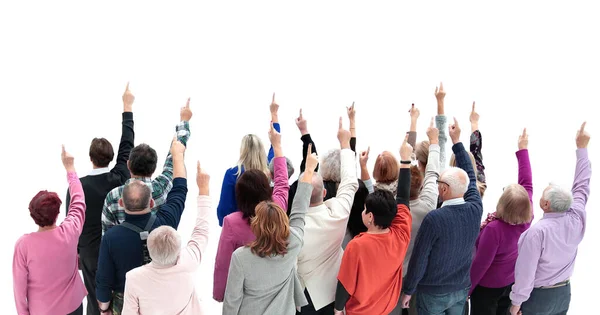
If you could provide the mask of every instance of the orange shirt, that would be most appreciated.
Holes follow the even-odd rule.
[[[385,315],[390,313],[396,306],[399,301],[402,284],[402,266],[410,239],[412,219],[409,209],[405,204],[399,204],[397,213],[390,227],[390,233],[378,234],[361,233],[349,242],[344,253],[339,273],[338,279],[350,295],[350,298],[346,304],[346,315]]]

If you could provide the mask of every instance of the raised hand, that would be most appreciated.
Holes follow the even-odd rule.
[[[362,167],[366,167],[368,161],[370,150],[370,145],[366,151],[362,151],[359,158],[360,162],[360,166]]]
[[[354,121],[355,119],[356,110],[355,109],[355,104],[354,101],[350,107],[346,107],[347,111],[348,117],[350,121]]]
[[[435,127],[434,122],[434,118],[432,117],[430,124],[426,132],[427,135],[431,144],[439,144],[439,130]]]
[[[585,148],[587,148],[590,138],[590,137],[589,133],[585,130],[586,122],[584,122],[581,126],[577,133],[576,140],[576,144],[578,149]]]
[[[413,151],[412,145],[408,144],[408,134],[406,134],[406,135],[400,149],[400,156],[402,161],[411,161],[411,158]]]
[[[457,121],[455,117],[454,119],[454,123],[449,125],[449,134],[452,140],[453,144],[460,142],[460,136],[461,130]]]
[[[209,194],[209,189],[210,175],[207,173],[201,168],[200,161],[198,161],[197,164],[197,172],[196,179],[197,185],[199,189],[199,195],[203,195],[208,196]]]
[[[272,101],[270,105],[271,120],[273,123],[277,123],[279,122],[278,118],[278,114],[279,106],[276,102],[275,99],[275,93],[273,93]]]
[[[171,155],[174,156],[183,155],[186,149],[186,147],[175,137],[174,136],[170,150]]]
[[[480,116],[479,115],[475,110],[475,100],[472,105],[472,109],[469,120],[470,118],[472,132],[473,132],[479,129],[478,125]]]
[[[183,121],[189,121],[192,117],[192,112],[190,108],[190,99],[192,98],[188,98],[185,106],[180,109],[180,120]]]
[[[268,134],[270,142],[273,148],[275,157],[279,157],[283,156],[282,152],[281,141],[281,134],[275,130],[273,123],[272,124],[271,122],[270,127]]]
[[[69,172],[75,171],[74,164],[74,158],[70,153],[66,152],[64,145],[62,145],[61,159],[64,167],[65,167],[66,171]]]
[[[134,103],[135,97],[131,92],[129,89],[129,82],[128,82],[124,93],[122,97],[124,108],[124,112],[131,112],[133,103]]]
[[[351,132],[347,130],[343,129],[342,121],[342,117],[340,117],[339,120],[339,125],[338,132],[337,136],[340,143],[341,149],[350,148],[350,146]]]
[[[523,150],[528,149],[528,136],[526,132],[526,128],[524,128],[522,133],[519,137],[518,142],[518,148],[519,150]]]
[[[312,153],[312,144],[309,144],[306,159],[306,171],[309,171],[314,172],[318,164],[318,155],[317,157],[316,153]]]
[[[437,102],[437,108],[438,106],[437,113],[439,115],[444,115],[444,99],[446,95],[446,93],[443,87],[443,83],[441,82],[440,81],[440,86],[436,87],[434,95],[435,95]]]
[[[295,121],[298,128],[303,136],[307,134],[308,134],[307,125],[307,121],[303,118],[302,109],[300,109],[299,116]]]
[[[409,111],[411,117],[411,121],[412,120],[416,121],[419,117],[420,115],[420,113],[419,109],[414,106],[414,103],[413,103],[410,110]]]

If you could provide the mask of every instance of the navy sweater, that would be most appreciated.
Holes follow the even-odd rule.
[[[464,195],[465,203],[460,205],[449,205],[430,212],[424,219],[417,235],[412,255],[403,285],[403,292],[408,295],[413,295],[416,291],[431,294],[444,294],[466,289],[470,287],[470,269],[475,248],[475,242],[478,235],[483,211],[481,198],[476,185],[476,179],[470,158],[462,143],[457,143],[452,148],[456,158],[457,166],[466,171],[470,180],[467,192]]]
[[[142,261],[143,253],[139,234],[122,226],[117,225],[106,232],[102,238],[100,249],[98,268],[96,276],[96,289],[97,299],[102,302],[109,302],[112,298],[112,291],[124,293],[125,280],[125,276],[127,272],[142,265]],[[187,182],[185,178],[175,178],[173,181],[173,187],[169,193],[166,202],[159,209],[156,214],[157,217],[151,229],[153,229],[163,225],[167,225],[177,229],[184,208],[187,191]],[[144,229],[147,222],[152,214],[148,213],[141,215],[134,215],[126,214],[125,221]]]

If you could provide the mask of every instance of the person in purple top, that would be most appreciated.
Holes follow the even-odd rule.
[[[571,192],[552,184],[545,189],[540,200],[540,206],[544,212],[543,218],[529,229],[522,234],[518,243],[518,256],[515,269],[515,283],[510,294],[512,305],[510,309],[510,314],[519,314],[554,315],[567,314],[570,302],[571,292],[569,279],[573,272],[578,246],[584,237],[586,226],[586,213],[585,209],[590,192],[591,167],[587,148],[590,138],[589,134],[585,130],[585,121],[578,132],[576,138],[576,155],[577,159],[574,182]]]
[[[495,219],[485,226],[480,232],[476,242],[476,253],[471,268],[470,275],[471,279],[470,300],[471,314],[486,315],[507,314],[510,307],[510,300],[509,295],[511,287],[515,280],[514,270],[518,252],[517,244],[521,234],[529,228],[533,219],[532,197],[533,193],[532,174],[528,151],[528,136],[525,128],[519,139],[516,155],[518,162],[518,184],[512,184],[505,187],[497,205]]]

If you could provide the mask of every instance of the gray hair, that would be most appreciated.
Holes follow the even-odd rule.
[[[573,198],[571,192],[555,184],[550,183],[548,187],[543,194],[543,199],[549,202],[551,211],[560,213],[565,212],[570,208],[573,201]]]
[[[311,205],[320,204],[323,202],[323,198],[324,184],[322,176],[318,173],[316,171],[313,175],[312,179],[312,183],[313,189],[311,194],[310,203]],[[302,179],[304,172],[303,172],[299,175],[299,179]]]
[[[341,180],[341,149],[334,149],[327,152],[321,159],[320,166],[320,170],[323,180],[332,181],[339,183]]]
[[[152,196],[152,192],[150,188],[147,184],[139,180],[135,180],[125,185],[122,194],[122,199],[126,210],[134,212],[137,211],[141,211],[149,208]]]
[[[443,172],[440,180],[448,184],[452,195],[464,195],[468,189],[470,181],[467,173],[463,169],[456,167],[450,167]]]
[[[289,158],[285,157],[288,174],[288,179],[290,179],[292,175],[293,175],[295,170],[293,166],[292,162]],[[273,179],[274,175],[274,162],[275,158],[273,158],[269,164],[269,166],[270,173],[273,175],[271,176]]]
[[[154,263],[160,266],[170,266],[175,265],[179,257],[181,248],[181,239],[176,230],[169,226],[163,225],[153,230],[148,236],[147,243],[148,250],[153,262]]]

